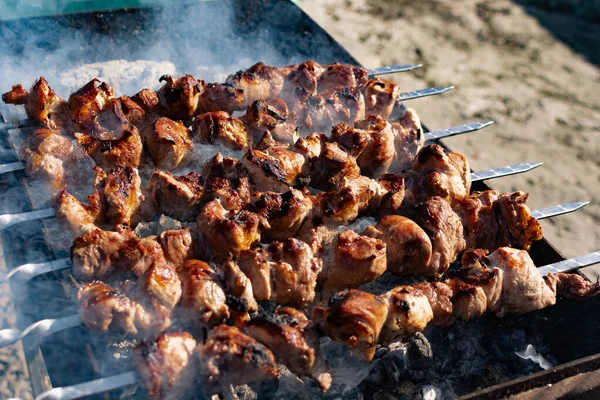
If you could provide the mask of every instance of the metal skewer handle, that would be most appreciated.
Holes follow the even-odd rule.
[[[522,163],[481,171],[471,173],[471,178],[472,182],[483,181],[483,180],[492,179],[514,175],[524,173],[530,171],[543,165],[542,161],[537,163]]]
[[[400,103],[403,101],[425,97],[441,94],[449,91],[455,88],[453,86],[447,86],[443,87],[436,87],[423,89],[409,92],[401,93],[398,97],[396,103]]]
[[[592,253],[566,260],[551,264],[538,268],[538,270],[542,275],[546,275],[549,273],[557,273],[573,271],[581,268],[600,263],[600,251],[595,251],[597,252]]]
[[[491,125],[495,122],[493,121],[488,121],[484,122],[477,122],[465,124],[441,130],[431,131],[424,134],[424,138],[426,141],[437,140],[475,131],[482,129]]]
[[[56,332],[80,325],[81,321],[78,314],[56,319],[46,319],[38,321],[30,325],[22,331],[15,329],[6,329],[0,330],[0,349],[14,344],[21,340],[26,336],[33,335],[39,340]]]
[[[41,263],[35,263],[25,264],[14,268],[7,274],[0,274],[0,284],[10,280],[18,282],[25,282],[30,280],[36,276],[49,272],[70,268],[72,264],[70,258],[64,258],[53,261]]]
[[[1,164],[0,167],[0,174],[3,174],[9,172],[25,169],[25,165],[21,162],[11,162],[13,163]]]
[[[564,214],[571,213],[580,209],[588,205],[591,202],[587,201],[585,202],[575,202],[558,205],[540,209],[531,212],[531,215],[535,218],[539,220],[540,219],[548,218]]]

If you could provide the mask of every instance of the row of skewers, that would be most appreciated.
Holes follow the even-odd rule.
[[[157,92],[145,89],[134,96],[116,98],[107,84],[94,80],[63,102],[41,78],[28,93],[18,85],[2,99],[13,104],[25,104],[29,116],[47,126],[33,133],[19,149],[29,176],[43,179],[57,190],[56,216],[76,234],[70,259],[39,267],[34,273],[70,267],[74,278],[87,282],[78,290],[79,314],[45,326],[45,334],[83,322],[92,331],[116,330],[128,335],[146,337],[136,352],[136,365],[152,397],[178,398],[188,385],[201,379],[207,389],[219,391],[218,385],[256,382],[277,377],[276,359],[301,376],[312,376],[325,391],[332,382],[316,342],[322,334],[351,347],[358,356],[370,360],[377,345],[422,331],[428,323],[443,324],[470,319],[489,311],[499,315],[528,312],[554,304],[557,294],[583,299],[595,294],[598,288],[577,275],[557,273],[542,277],[525,251],[541,236],[541,228],[526,204],[527,194],[490,191],[470,195],[471,173],[465,157],[428,144],[416,113],[409,109],[394,117],[399,91],[391,82],[368,78],[368,72],[352,66],[307,64],[279,69],[260,64],[230,76],[224,84],[208,84],[189,76],[176,79],[164,76],[165,85]],[[128,228],[159,213],[197,224],[196,228],[162,232],[154,237],[140,238]],[[356,289],[386,273],[445,279],[398,287],[378,296]],[[239,158],[216,155],[206,161],[194,159],[198,151],[217,144]],[[86,205],[72,193],[87,185],[90,169],[94,166],[93,191]],[[348,227],[365,216],[379,221],[358,233]],[[6,345],[41,325],[24,332],[0,331]],[[268,300],[282,305],[274,314],[262,312],[259,304]],[[177,176],[172,173],[185,166],[202,171]],[[199,343],[187,332],[171,332],[179,325],[187,325]],[[447,272],[461,253],[463,266]],[[231,114],[245,107],[247,112],[238,119]]]

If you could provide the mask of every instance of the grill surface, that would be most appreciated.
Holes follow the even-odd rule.
[[[322,63],[335,62],[358,64],[348,53],[299,9],[289,1],[280,0],[271,2],[253,1],[233,2],[237,32],[212,32],[210,41],[202,37],[188,37],[185,33],[189,27],[175,24],[167,27],[160,24],[161,19],[172,21],[181,15],[198,15],[197,26],[218,26],[222,21],[213,20],[230,3],[209,2],[160,8],[143,8],[110,12],[90,13],[4,22],[0,23],[1,31],[17,33],[23,41],[0,41],[0,53],[27,53],[24,43],[42,48],[46,55],[46,68],[67,68],[82,64],[120,58],[135,62],[155,42],[172,44],[161,53],[156,53],[156,60],[171,60],[180,72],[191,71],[198,65],[191,65],[186,52],[195,47],[200,53],[209,52],[222,65],[235,64],[241,59],[278,64],[285,62],[312,59]],[[472,369],[455,388],[456,394],[477,398],[492,398],[516,393],[549,383],[555,383],[573,374],[598,369],[600,317],[594,310],[598,309],[600,298],[596,297],[584,303],[561,301],[558,305],[529,315],[508,317],[501,319],[491,316],[446,328],[430,328],[424,332],[431,341],[434,359],[447,360],[448,367],[436,361],[429,365],[430,373],[410,378],[425,385],[436,374],[447,374],[458,365],[469,361],[461,351],[476,342],[489,351],[489,358],[480,370]],[[109,335],[91,336],[81,327],[67,330],[54,335],[38,345],[31,339],[26,339],[23,344],[35,395],[54,387],[69,385],[129,370],[132,363],[117,357],[130,358],[128,342]],[[35,320],[67,316],[77,311],[70,297],[75,289],[66,271],[37,277],[22,288],[12,286],[20,329]],[[24,263],[49,261],[69,255],[65,248],[53,246],[48,239],[53,231],[51,221],[31,221],[2,231],[0,238],[7,270]],[[29,211],[40,207],[40,201],[31,202],[36,189],[28,185],[23,172],[0,174],[0,213]],[[54,54],[58,26],[76,32],[92,32],[93,48],[72,53],[67,66],[63,57]],[[532,343],[538,350],[555,358],[558,372],[551,370],[538,374],[520,377],[541,370],[532,363],[518,359],[514,354],[513,346],[522,342]],[[530,254],[538,266],[562,260],[562,256],[546,240],[533,244]],[[16,157],[7,150],[0,153],[2,163],[15,161]],[[219,36],[231,39],[233,46],[220,46]],[[39,41],[41,27],[48,27],[44,42]],[[5,131],[0,133],[3,147],[9,148]],[[474,190],[489,189],[483,182],[472,185]],[[503,382],[494,371],[503,371],[503,379],[522,378]],[[569,365],[560,366],[584,357],[589,357]],[[144,398],[139,389],[135,397]],[[577,339],[573,341],[573,332],[578,332]],[[235,35],[246,39],[233,39]]]

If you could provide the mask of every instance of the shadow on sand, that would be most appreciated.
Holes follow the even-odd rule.
[[[514,0],[515,3],[519,4],[544,27],[548,30],[558,39],[570,46],[572,50],[581,54],[589,61],[600,67],[600,1],[594,0]]]

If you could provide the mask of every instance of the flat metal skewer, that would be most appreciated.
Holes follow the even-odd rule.
[[[479,171],[471,173],[471,181],[474,182],[503,177],[524,173],[530,171],[543,165],[542,161],[537,163],[520,163],[502,167],[495,168],[487,170]]]
[[[135,370],[127,372],[74,385],[60,388],[54,388],[39,395],[35,400],[44,400],[53,399],[68,400],[75,399],[117,389],[139,383],[139,378]],[[549,273],[566,272],[571,272],[583,267],[595,264],[600,262],[600,250],[586,255],[548,265],[537,269],[543,277]]]
[[[531,215],[538,220],[541,219],[552,217],[564,214],[571,213],[580,209],[586,206],[591,202],[588,201],[586,202],[577,202],[567,203],[550,207],[544,208],[537,210],[531,212]]]
[[[378,76],[396,73],[409,71],[420,68],[424,65],[421,64],[404,64],[400,65],[385,66],[371,69],[368,70],[369,79]]]
[[[4,230],[9,227],[15,224],[23,222],[46,218],[53,217],[57,214],[53,208],[46,208],[44,209],[22,213],[10,214],[6,214],[0,215],[0,231]]]
[[[11,162],[13,163],[1,164],[0,167],[0,174],[3,174],[9,172],[26,169],[24,163],[20,162]]]
[[[446,129],[427,132],[424,135],[425,141],[437,140],[475,131],[482,129],[491,125],[495,122],[493,121],[486,121],[484,122],[474,122],[452,127]]]
[[[22,331],[15,329],[6,329],[0,330],[0,349],[14,344],[21,340],[25,337],[31,335],[35,336],[39,340],[56,332],[80,325],[81,321],[78,314],[56,319],[46,319],[38,321],[30,325]]]
[[[455,88],[452,86],[446,86],[444,87],[436,87],[423,89],[409,92],[401,93],[398,97],[396,101],[397,105],[403,101],[425,97],[441,94],[449,91]]]

